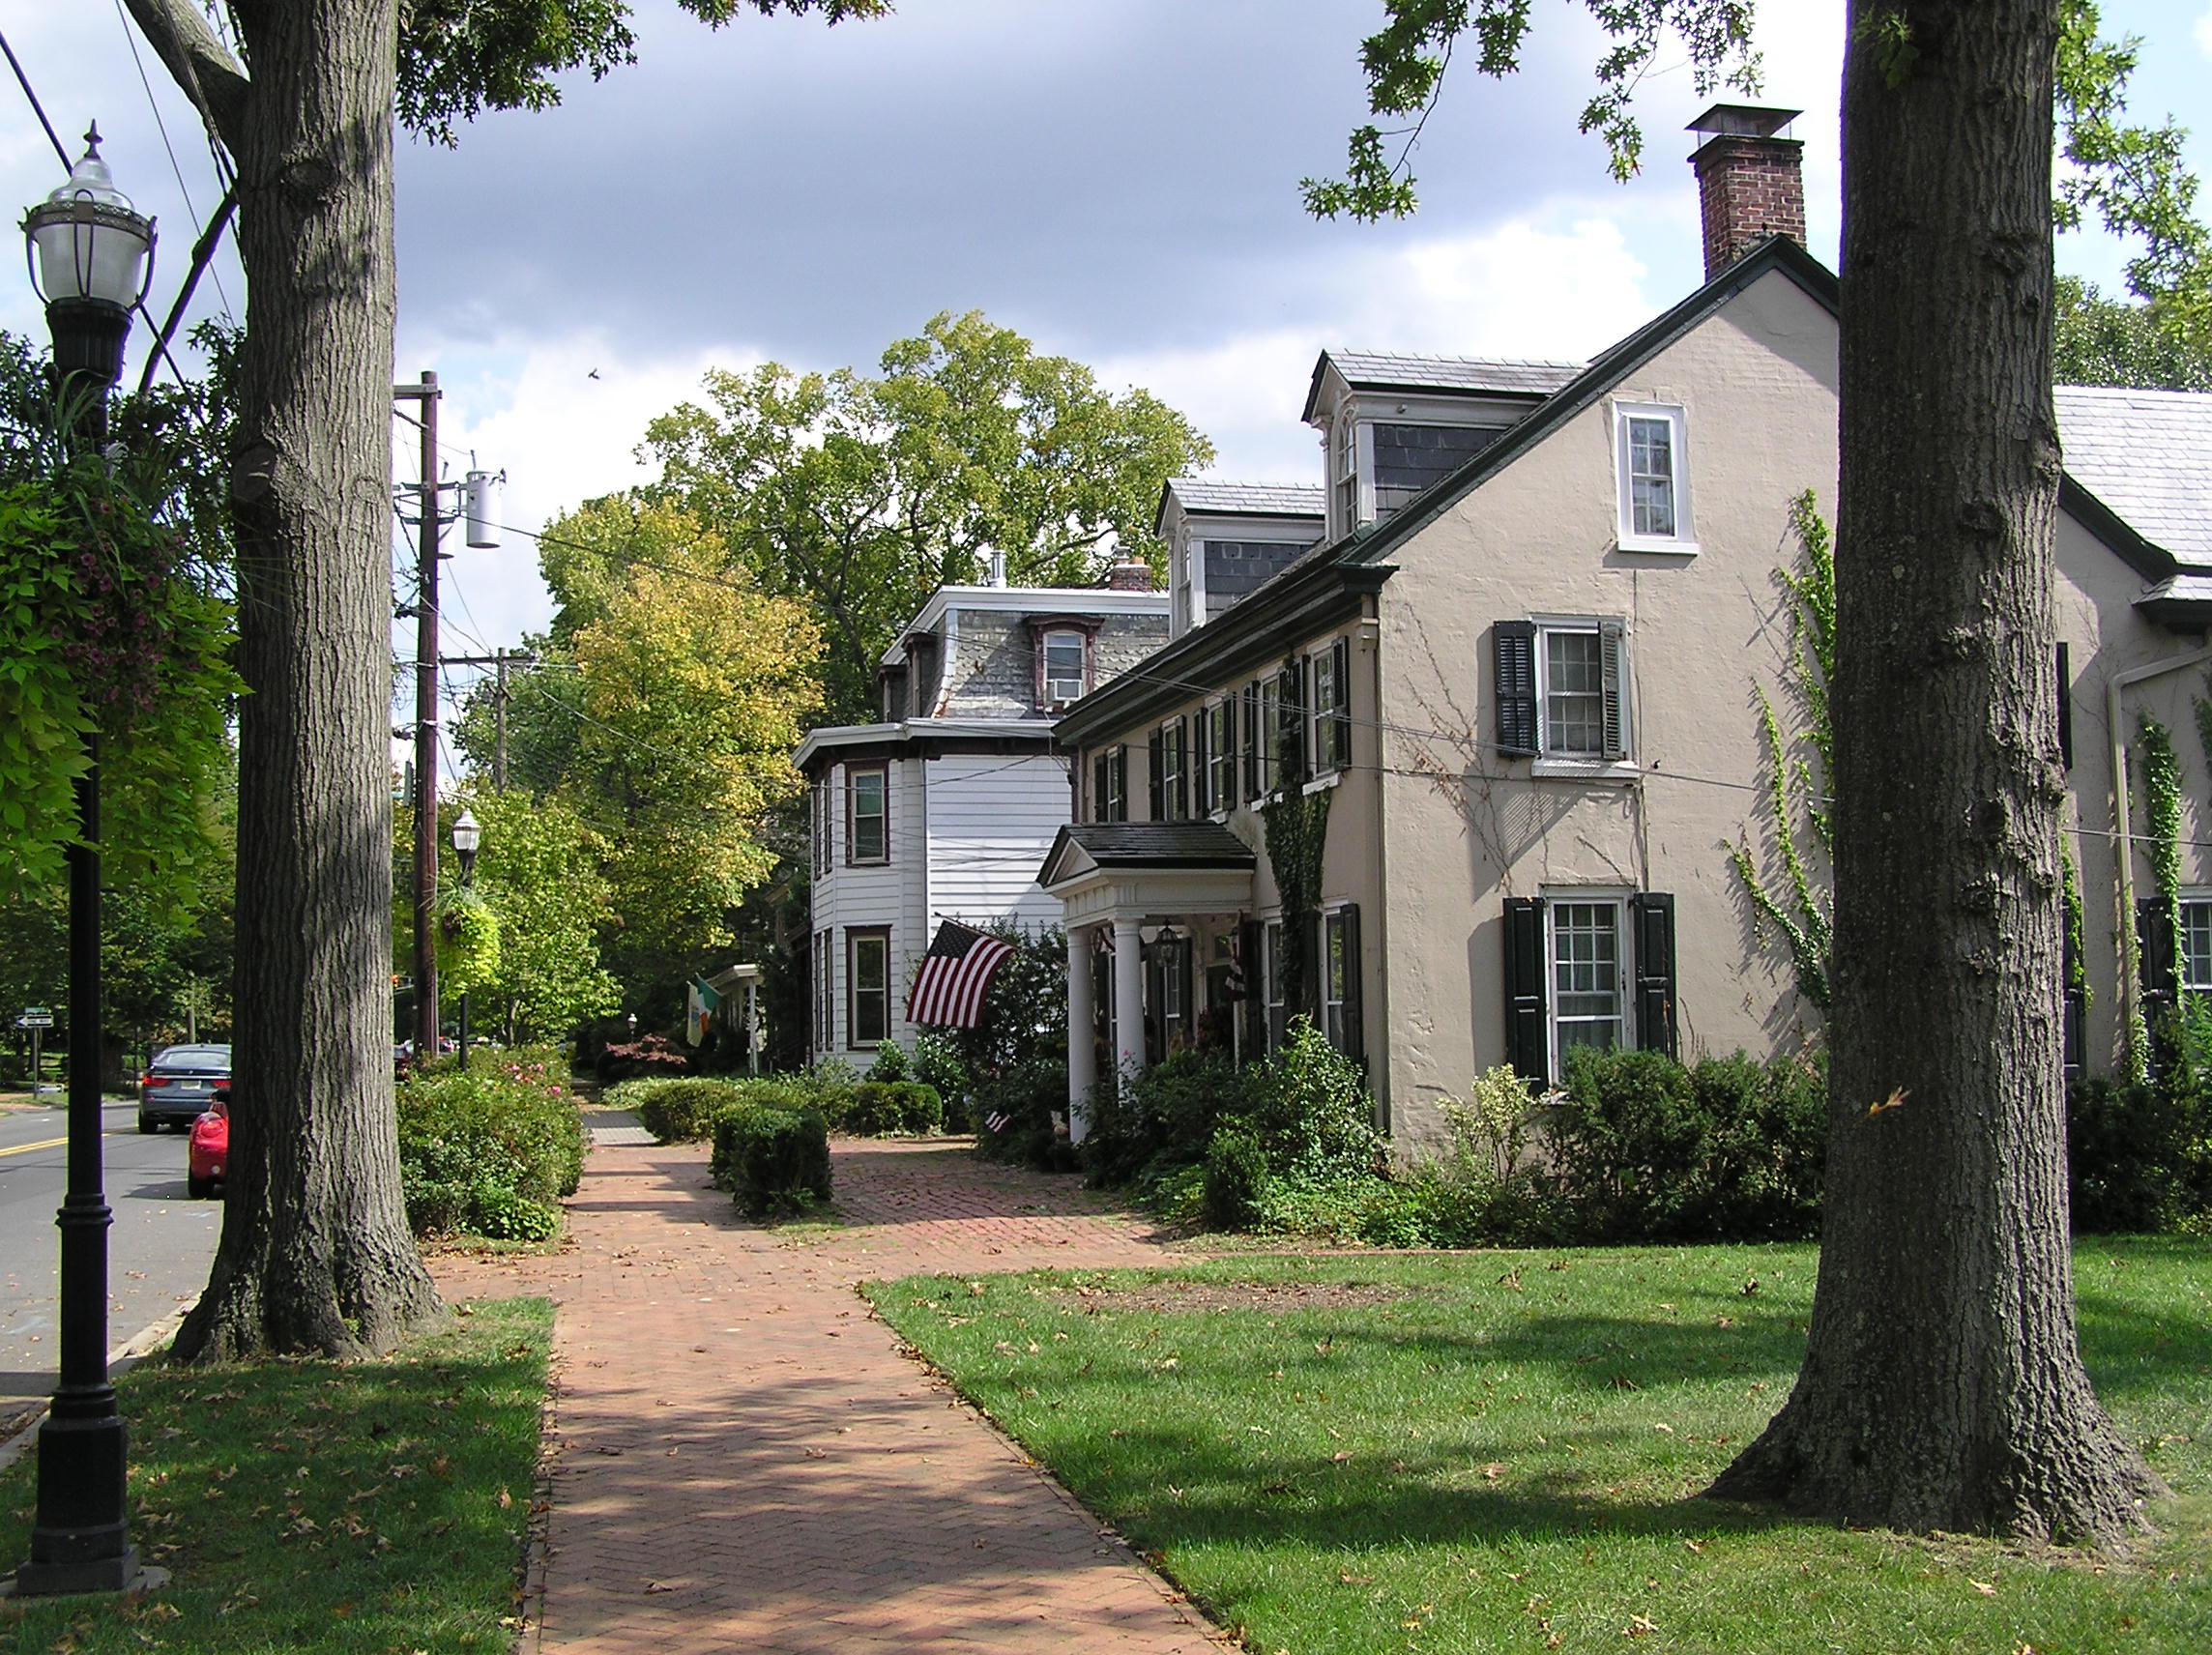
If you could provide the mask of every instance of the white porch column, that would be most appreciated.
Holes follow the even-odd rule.
[[[1091,928],[1069,928],[1067,932],[1068,959],[1067,1003],[1068,1023],[1068,1121],[1070,1142],[1081,1143],[1088,1135],[1091,1124],[1089,1114],[1090,1094],[1096,1076],[1093,1037],[1094,1008]]]
[[[1117,915],[1113,921],[1114,958],[1114,1029],[1117,1069],[1121,1075],[1143,1070],[1146,1065],[1146,1044],[1142,994],[1142,959],[1138,918]]]

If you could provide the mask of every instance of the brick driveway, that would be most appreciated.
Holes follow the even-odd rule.
[[[1144,1227],[1062,1178],[979,1164],[964,1147],[923,1142],[840,1142],[833,1180],[845,1228],[779,1234],[738,1222],[727,1197],[707,1187],[703,1148],[607,1142],[642,1135],[604,1131],[568,1210],[574,1248],[555,1258],[442,1261],[440,1282],[454,1296],[543,1292],[555,1299],[558,1381],[542,1604],[532,1616],[536,1647],[583,1651],[1128,1651],[1135,1655],[1199,1655],[1213,1631],[1009,1443],[913,1363],[854,1291],[859,1282],[914,1273],[1167,1263]]]

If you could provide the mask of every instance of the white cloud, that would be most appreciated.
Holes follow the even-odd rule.
[[[1435,354],[1585,360],[1647,319],[1657,306],[1644,290],[1646,272],[1618,223],[1594,218],[1517,218],[1488,232],[1420,240],[1351,261],[1327,303],[1300,323],[1235,334],[1210,345],[1130,354],[1098,364],[1106,383],[1142,385],[1186,414],[1217,446],[1216,475],[1242,480],[1317,481],[1317,437],[1299,420],[1315,359],[1327,346]]]

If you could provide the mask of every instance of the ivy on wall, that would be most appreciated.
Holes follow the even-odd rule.
[[[1323,865],[1328,813],[1334,788],[1324,788],[1307,795],[1303,743],[1295,727],[1273,731],[1279,785],[1274,798],[1261,810],[1266,848],[1282,905],[1280,952],[1285,1006],[1291,1016],[1317,1006],[1317,962],[1308,955],[1322,894]]]
[[[2168,935],[2179,940],[2179,923],[2181,793],[2178,761],[2168,728],[2146,713],[2139,716],[2137,753],[2145,828],[2144,837],[2156,894],[2167,915]],[[2148,1079],[2150,1057],[2149,1031],[2139,993],[2129,1010],[2126,1035],[2130,1077],[2139,1083]],[[2133,912],[2122,913],[2122,947],[2125,959],[2139,959],[2140,942]]]
[[[1774,571],[1791,603],[1792,649],[1783,675],[1785,686],[1804,713],[1805,726],[1788,738],[1763,688],[1756,689],[1761,733],[1767,750],[1767,810],[1779,876],[1770,884],[1763,876],[1746,839],[1740,839],[1728,856],[1761,930],[1771,925],[1790,952],[1797,990],[1825,1012],[1831,1003],[1827,966],[1833,914],[1824,865],[1831,844],[1833,731],[1828,692],[1835,667],[1835,586],[1831,531],[1819,514],[1815,493],[1808,489],[1790,504],[1790,524],[1800,548],[1799,568]]]

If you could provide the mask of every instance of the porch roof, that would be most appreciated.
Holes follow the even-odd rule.
[[[1241,910],[1249,904],[1257,856],[1223,825],[1208,822],[1073,823],[1062,827],[1038,875],[1040,886],[1062,901],[1068,926],[1116,918]]]

